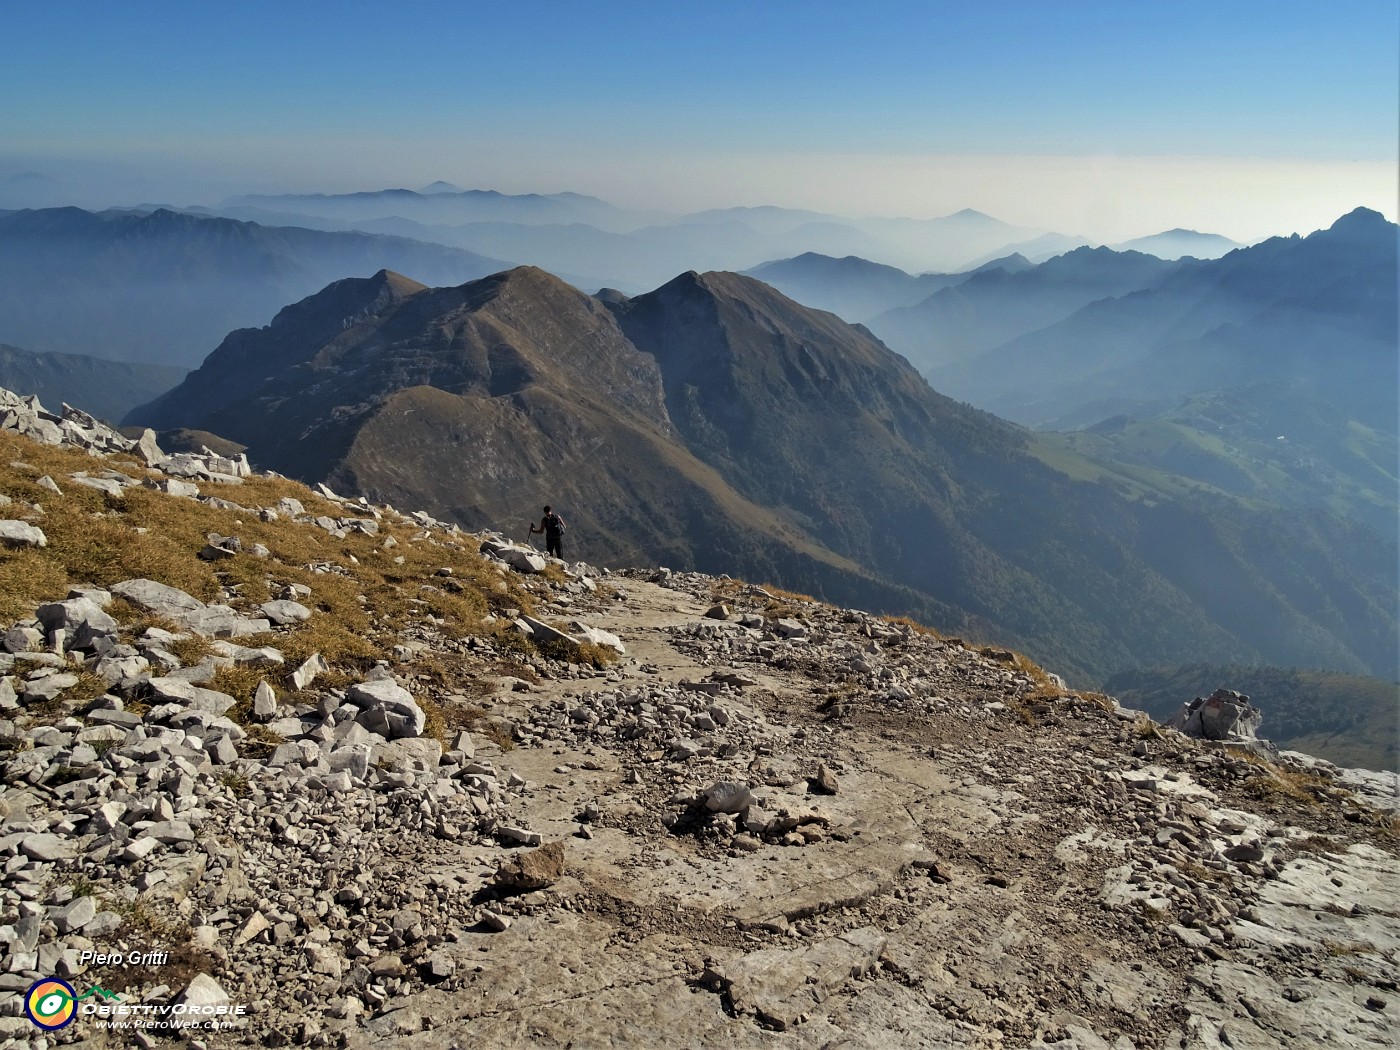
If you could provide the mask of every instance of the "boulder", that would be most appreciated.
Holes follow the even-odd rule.
[[[502,865],[497,871],[493,880],[495,885],[506,890],[525,892],[546,888],[561,879],[565,870],[565,847],[562,841],[552,841],[539,848],[520,855]]]
[[[258,722],[265,723],[277,716],[277,701],[275,691],[264,679],[256,688],[253,699],[252,718]]]
[[[744,811],[752,802],[751,788],[745,783],[734,781],[721,781],[714,784],[704,792],[705,807],[709,812],[738,814]]]
[[[216,1008],[230,1003],[230,996],[210,975],[201,973],[191,980],[179,997],[179,1003],[202,1009]]]
[[[839,792],[839,782],[833,771],[824,763],[820,763],[816,773],[811,779],[810,783],[813,790],[821,794],[834,795]]]
[[[112,588],[113,593],[147,611],[179,623],[188,615],[204,608],[204,603],[179,589],[148,579],[134,579],[115,584]]]
[[[57,630],[67,631],[67,647],[71,649],[88,649],[97,638],[116,639],[119,630],[117,621],[90,598],[79,597],[60,602],[48,603],[40,606],[36,613],[37,619],[51,635]]]
[[[307,688],[315,679],[318,675],[329,671],[329,666],[318,651],[307,658],[289,677],[292,688],[299,691]]]
[[[41,529],[26,522],[15,520],[0,520],[0,544],[11,547],[35,547],[42,548],[47,545],[47,538]]]
[[[441,761],[442,745],[432,738],[409,737],[375,745],[369,755],[369,762],[378,768],[386,768],[394,772],[434,772]]]
[[[487,539],[480,546],[480,552],[499,559],[517,571],[526,574],[541,573],[547,566],[547,559],[533,548],[519,545],[505,540]]]
[[[1262,722],[1262,712],[1251,704],[1249,697],[1231,690],[1217,689],[1206,698],[1196,697],[1164,724],[1194,738],[1217,741],[1255,742],[1257,731]]]
[[[281,599],[263,603],[259,608],[259,612],[274,623],[281,626],[303,622],[311,617],[312,611],[303,604],[290,600]]]
[[[625,655],[625,646],[617,636],[609,632],[586,625],[578,621],[572,621],[569,626],[578,641],[585,642],[613,650],[620,655]]]
[[[545,642],[560,641],[577,646],[580,640],[573,636],[531,616],[522,614],[519,620],[529,628],[530,635],[536,642]]]
[[[356,720],[361,726],[388,739],[421,736],[427,717],[408,691],[391,680],[381,679],[360,683],[350,687],[346,695],[346,700],[361,709]]]

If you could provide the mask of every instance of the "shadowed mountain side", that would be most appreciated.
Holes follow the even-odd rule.
[[[781,509],[826,545],[930,595],[995,621],[1040,652],[1052,646],[1071,665],[1091,651],[1111,662],[1146,638],[1153,647],[1246,649],[1273,644],[1260,633],[1204,612],[1213,595],[1211,581],[1179,573],[1189,588],[1153,567],[1141,535],[1157,521],[1151,506],[1114,498],[1101,486],[1076,485],[1030,456],[1024,431],[933,392],[909,365],[873,339],[830,315],[800,307],[765,285],[733,274],[686,274],[649,295],[613,305],[629,337],[660,362],[671,419],[693,450],[751,499]],[[1347,643],[1325,642],[1269,588],[1231,540],[1242,528],[1237,510],[1195,502],[1172,510],[1251,583],[1238,593],[1276,609],[1282,632],[1329,665],[1360,668]],[[1327,578],[1342,591],[1366,591],[1379,569],[1368,562]],[[1301,539],[1293,556],[1315,566],[1319,558],[1303,553],[1317,538]],[[1347,621],[1341,631],[1367,637],[1366,624]]]
[[[174,387],[187,374],[184,369],[145,363],[113,361],[86,355],[32,352],[0,343],[0,387],[35,394],[44,404],[57,406],[66,402],[115,423],[133,408]]]
[[[1310,621],[1239,540],[1259,517],[1228,499],[1182,503],[1124,499],[1106,485],[1077,481],[1035,457],[1030,433],[933,392],[912,367],[860,328],[793,302],[760,281],[728,273],[686,274],[645,296],[594,299],[537,269],[521,268],[458,287],[427,289],[390,274],[335,285],[284,311],[269,328],[235,333],[180,390],[132,416],[132,421],[207,429],[248,445],[252,460],[296,477],[323,480],[390,500],[401,497],[470,526],[494,525],[514,534],[549,501],[571,521],[570,552],[606,563],[621,557],[728,571],[884,611],[926,616],[943,627],[1009,639],[1085,680],[1144,662],[1241,661],[1286,651],[1322,665],[1361,671],[1374,657],[1375,572],[1365,551],[1332,557],[1327,530],[1288,533],[1268,550],[1336,600]],[[1212,578],[1193,572],[1189,553],[1149,551],[1144,536],[1171,545],[1176,530],[1209,553],[1251,622],[1221,618]]]
[[[690,566],[743,565],[746,575],[835,600],[839,594],[875,608],[913,609],[960,630],[985,632],[990,624],[912,590],[876,578],[856,564],[818,545],[772,510],[742,499],[716,472],[679,447],[664,429],[533,386],[510,396],[487,399],[457,396],[427,386],[398,391],[367,417],[343,459],[328,476],[332,486],[386,500],[409,491],[446,518],[488,525],[524,543],[545,502],[567,510],[566,554],[614,564],[638,555],[653,563]]]

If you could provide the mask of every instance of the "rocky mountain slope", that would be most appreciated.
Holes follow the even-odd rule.
[[[1292,661],[1385,674],[1393,661],[1393,544],[1323,512],[1301,522],[1241,500],[1112,488],[1075,479],[1104,472],[1072,454],[1049,457],[1025,431],[939,395],[905,362],[860,328],[794,303],[759,281],[732,274],[685,274],[646,296],[591,299],[539,270],[522,268],[457,288],[429,289],[394,275],[338,283],[283,311],[268,328],[235,332],[178,389],[129,418],[135,424],[207,430],[241,443],[258,465],[519,537],[545,502],[563,510],[577,554],[603,562],[658,560],[677,567],[758,575],[833,601],[932,619],[977,636],[1007,638],[1085,680],[1127,667],[1203,659]]]
[[[1395,778],[1189,739],[1096,695],[1078,693],[1016,654],[725,577],[554,563],[504,540],[248,471],[242,459],[162,454],[149,435],[127,440],[77,412],[55,417],[3,394],[8,413],[0,437],[3,644],[0,941],[6,954],[0,1036],[35,1043],[24,994],[44,977],[106,992],[66,1030],[96,1046],[145,1045],[151,1035],[98,1029],[98,1016],[185,1020],[224,1008],[231,1026],[199,1035],[205,1045],[459,1046],[1014,1047],[1383,1047],[1397,1040]]]
[[[158,210],[91,213],[74,207],[0,213],[0,339],[36,351],[68,353],[181,368],[194,367],[230,329],[266,322],[280,307],[349,274],[371,274],[385,266],[411,272],[436,283],[458,283],[500,270],[504,263],[466,251],[394,237],[277,227]]]

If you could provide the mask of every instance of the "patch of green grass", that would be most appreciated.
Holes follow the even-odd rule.
[[[248,795],[250,788],[250,783],[247,776],[230,770],[220,774],[218,781],[236,797],[241,798]]]
[[[87,896],[92,897],[97,897],[97,888],[93,883],[84,877],[80,876],[71,884],[71,888],[74,898]]]

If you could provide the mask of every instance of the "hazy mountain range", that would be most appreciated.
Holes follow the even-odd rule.
[[[527,262],[559,275],[585,275],[578,283],[587,286],[615,286],[630,292],[649,287],[685,268],[743,270],[773,259],[811,252],[865,257],[908,268],[950,270],[1009,243],[1041,235],[1043,231],[1014,226],[972,210],[930,220],[887,218],[858,219],[782,207],[735,207],[674,216],[621,209],[594,198],[570,194],[516,197],[480,191],[421,194],[404,189],[330,196],[320,195],[251,196],[233,199],[200,211],[269,224],[394,234]]]
[[[1186,259],[1168,265],[1145,256],[1130,279],[1124,255],[1115,255],[1105,270],[1110,280],[1134,280],[1140,287],[1118,290],[1087,281],[1082,290],[1095,298],[1061,317],[1049,320],[1049,312],[1073,305],[1073,299],[1035,296],[1038,274],[1075,259],[1075,252],[1006,279],[1001,287],[979,278],[938,295],[956,294],[982,332],[1019,313],[1021,333],[1002,325],[1000,346],[954,354],[912,333],[911,318],[888,314],[872,319],[870,326],[900,352],[923,355],[920,367],[938,389],[1020,422],[1038,426],[1084,425],[1123,411],[1140,412],[1144,406],[1167,407],[1184,395],[1270,379],[1303,381],[1366,424],[1396,431],[1397,226],[1371,210],[1359,209],[1311,235],[1274,238],[1210,261]],[[926,333],[937,323],[945,333],[953,309],[930,300],[912,309]],[[1027,303],[1046,305],[1044,312],[1027,311]]]
[[[1086,680],[1144,664],[1276,661],[1390,675],[1395,671],[1395,539],[1326,510],[1293,511],[1207,489],[1110,478],[1091,459],[934,392],[911,366],[862,329],[791,301],[760,281],[735,274],[689,272],[644,296],[592,298],[537,269],[521,268],[462,286],[432,289],[394,274],[342,281],[286,309],[265,329],[236,331],[178,388],[131,416],[131,422],[214,431],[248,446],[253,460],[280,471],[430,510],[468,526],[493,526],[518,534],[543,501],[567,510],[575,553],[602,562],[639,559],[732,572],[1021,644],[1039,658]]]
[[[468,525],[516,528],[546,500],[570,508],[576,554],[735,572],[1018,645],[1089,684],[1138,665],[1276,663],[1395,675],[1396,357],[1395,226],[1362,209],[1307,237],[1278,238],[1207,260],[1229,244],[1185,230],[1107,249],[966,212],[939,220],[850,220],[781,208],[729,209],[678,217],[632,212],[574,194],[518,197],[441,185],[420,191],[228,201],[255,222],[159,208],[91,213],[69,208],[0,214],[0,340],[0,383],[116,417],[216,351],[180,388],[132,417],[245,444],[263,465],[432,510]],[[752,260],[754,277],[693,271],[702,260]],[[571,286],[535,269],[502,270],[548,251]],[[667,265],[686,274],[632,298],[642,279]],[[943,395],[1034,425],[1079,429],[1033,434]],[[449,229],[463,248],[426,242]]]
[[[1141,252],[1082,247],[1033,266],[1021,255],[994,261],[966,274],[917,276],[862,260],[807,255],[758,267],[752,273],[801,301],[862,322],[922,372],[936,389],[1030,426],[1070,428],[1088,425],[1118,414],[1151,416],[1171,409],[1182,397],[1270,380],[1302,384],[1369,427],[1395,432],[1396,261],[1397,227],[1375,212],[1360,208],[1311,235],[1274,238],[1212,260],[1186,258],[1172,262]]]
[[[1014,274],[1034,265],[1019,253],[997,258],[972,271],[954,274],[924,274],[916,276],[900,269],[853,256],[838,258],[809,252],[793,258],[768,262],[747,271],[748,275],[759,278],[801,303],[836,313],[847,321],[864,322],[892,310],[921,303],[938,292],[962,283],[978,272],[1001,270]]]
[[[75,207],[0,213],[0,339],[36,352],[58,352],[184,367],[196,366],[231,328],[265,323],[280,307],[348,274],[369,273],[390,264],[422,274],[433,282],[458,283],[501,269],[507,264],[457,249],[383,236],[267,227],[227,219],[201,218],[168,211],[91,213]]]

